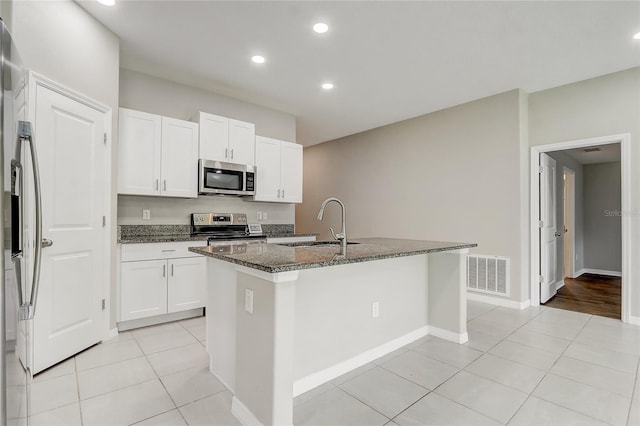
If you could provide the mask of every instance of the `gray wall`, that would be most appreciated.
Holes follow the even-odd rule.
[[[126,69],[120,69],[120,106],[186,120],[196,117],[197,111],[202,111],[255,123],[257,134],[278,139],[295,142],[296,125],[294,116],[289,114],[258,106],[191,87]],[[257,211],[267,212],[269,218],[261,223],[295,223],[295,205],[290,204],[249,202],[233,197],[200,197],[194,200],[185,199],[150,197],[118,196],[118,224],[188,224],[189,213],[215,211],[247,213],[250,221],[257,222]],[[142,209],[151,209],[151,220],[142,221]]]
[[[26,67],[83,94],[107,105],[114,111],[112,118],[112,160],[111,177],[112,193],[110,217],[116,218],[117,143],[119,68],[119,39],[111,32],[87,13],[77,4],[70,0],[58,1],[3,1],[2,10],[10,10],[9,27]],[[115,271],[116,229],[116,221],[111,221],[111,270]],[[115,301],[115,274],[112,274],[110,300]],[[115,303],[111,303],[111,326],[115,327]]]
[[[126,69],[120,69],[120,106],[186,120],[195,119],[197,111],[202,111],[250,122],[256,124],[256,134],[292,142],[296,142],[296,119],[293,115],[213,93],[200,89]]]
[[[621,181],[620,177],[621,167],[621,162],[611,162],[598,164],[584,165],[584,268],[617,272],[621,272],[621,216],[618,215],[621,210]]]
[[[516,90],[304,149],[304,203],[296,209],[296,225],[300,232],[319,232],[322,238],[329,238],[328,227],[339,228],[339,208],[328,206],[324,222],[315,220],[321,201],[331,196],[339,197],[347,206],[348,238],[376,236],[479,243],[475,253],[511,257],[511,298],[516,301],[528,299],[528,282],[523,289],[521,274],[529,266],[521,259],[521,216],[524,205],[521,200],[522,121],[523,93]]]
[[[535,93],[529,95],[529,139],[531,146],[625,133],[630,133],[631,154],[629,159],[630,189],[631,198],[628,210],[624,212],[629,221],[630,259],[640,259],[640,66],[636,68]],[[640,317],[640,268],[632,267],[629,276],[624,277],[630,288],[630,294],[625,295],[630,299],[630,314],[636,318]]]
[[[558,232],[561,232],[562,237],[558,239],[557,250],[557,271],[556,282],[561,281],[564,277],[563,273],[564,267],[564,237],[567,235],[563,233],[564,226],[564,216],[563,195],[564,187],[563,174],[564,172],[563,167],[567,167],[575,172],[575,225],[574,223],[575,243],[574,251],[575,257],[575,270],[576,272],[584,268],[583,206],[583,166],[568,155],[561,151],[546,153],[551,157],[556,160],[556,192],[557,196],[556,209],[556,220]]]

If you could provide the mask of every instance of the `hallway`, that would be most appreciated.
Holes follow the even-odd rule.
[[[621,278],[617,277],[591,274],[583,274],[574,279],[570,278],[563,279],[565,284],[552,299],[547,302],[545,306],[606,317],[616,319],[621,319]]]

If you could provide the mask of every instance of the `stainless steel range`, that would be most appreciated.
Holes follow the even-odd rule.
[[[214,250],[225,253],[242,253],[246,251],[246,245],[249,243],[255,243],[266,242],[266,236],[262,234],[250,234],[246,214],[234,213],[191,213],[191,231],[192,235],[207,236],[208,245],[215,247]]]

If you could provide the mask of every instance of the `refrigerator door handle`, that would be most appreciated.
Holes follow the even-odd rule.
[[[12,191],[11,195],[18,197],[18,222],[17,222],[11,226],[18,226],[18,240],[17,245],[14,249],[12,246],[12,259],[16,273],[17,286],[18,290],[18,306],[22,306],[24,303],[24,290],[22,286],[21,271],[21,260],[24,256],[24,250],[23,246],[24,236],[24,198],[22,195],[24,192],[24,170],[22,165],[18,160],[12,159],[11,161],[12,175],[12,183],[11,187]],[[16,190],[15,185],[17,181],[18,185],[18,189]]]
[[[42,241],[42,219],[41,196],[41,188],[36,149],[32,131],[32,126],[30,122],[20,121],[18,128],[18,136],[20,141],[24,143],[28,141],[32,165],[34,188],[35,224],[35,236],[34,259],[33,273],[30,300],[28,303],[23,303],[20,309],[20,318],[24,320],[32,319],[34,315],[38,296],[41,263]],[[21,193],[22,198],[25,195]]]

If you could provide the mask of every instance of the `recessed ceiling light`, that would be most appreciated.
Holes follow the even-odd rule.
[[[265,62],[265,58],[264,57],[259,55],[256,55],[251,58],[251,59],[254,63],[261,64]]]
[[[323,23],[320,22],[313,25],[313,30],[317,33],[321,33],[319,34],[325,33],[327,32],[329,28],[327,24]]]
[[[640,40],[640,32],[636,33],[633,37],[634,39],[639,40]]]
[[[115,0],[96,0],[100,3],[107,6],[111,6],[115,5]]]
[[[334,85],[331,83],[326,82],[328,83],[323,83],[321,87],[325,90],[330,90],[334,88]]]

